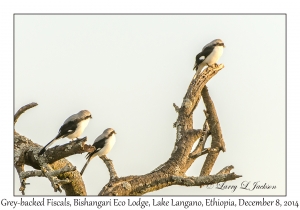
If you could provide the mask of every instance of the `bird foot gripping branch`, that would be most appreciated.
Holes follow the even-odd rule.
[[[202,67],[208,66],[213,68],[216,64],[217,65],[216,63],[219,59],[223,53],[223,49],[225,46],[222,40],[220,39],[216,39],[214,40],[206,45],[205,45],[200,53],[196,55],[194,67],[193,69],[197,71],[200,70],[200,71],[204,68]]]
[[[88,124],[90,119],[92,118],[91,113],[87,110],[83,110],[75,114],[71,115],[70,117],[66,119],[61,127],[60,126],[59,132],[56,137],[52,140],[43,148],[41,150],[38,155],[42,155],[46,150],[48,148],[56,141],[61,138],[65,138],[66,137],[70,139],[78,138],[81,135]]]

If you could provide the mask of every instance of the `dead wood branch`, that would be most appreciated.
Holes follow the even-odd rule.
[[[208,93],[206,83],[221,70],[225,67],[221,64],[213,67],[209,67],[202,71],[197,71],[190,84],[180,108],[174,103],[173,105],[178,115],[177,119],[173,126],[176,128],[176,138],[173,150],[169,159],[157,167],[148,174],[142,175],[118,177],[112,161],[105,156],[101,157],[107,167],[110,174],[109,182],[102,189],[98,195],[103,195],[107,196],[116,195],[141,195],[173,185],[190,186],[198,186],[209,185],[236,179],[242,176],[230,172],[234,166],[227,166],[214,175],[210,175],[211,170],[218,156],[220,150],[225,151],[225,144],[223,139],[220,125],[214,105]],[[20,190],[25,193],[25,179],[34,176],[47,176],[55,191],[61,191],[61,187],[66,191],[66,195],[86,195],[85,187],[80,174],[64,157],[85,152],[92,152],[95,148],[89,145],[85,145],[86,138],[80,139],[67,144],[54,147],[47,150],[42,156],[37,156],[41,146],[22,136],[15,132],[15,166],[19,174],[21,185]],[[193,127],[193,113],[199,102],[202,95],[206,108],[205,114],[206,119],[201,130]],[[207,153],[206,159],[203,165],[200,176],[186,176],[186,172],[198,157]],[[20,109],[15,116],[15,123],[20,115],[29,108],[33,107],[34,104]],[[210,135],[212,135],[212,142],[210,148],[204,148],[205,143]],[[24,172],[24,164],[29,165],[39,170]],[[193,145],[199,140],[194,150],[192,151]]]
[[[212,100],[209,95],[207,87],[205,86],[202,91],[202,94],[203,100],[207,110],[207,120],[210,130],[212,137],[211,149],[209,151],[200,173],[200,176],[204,176],[209,175],[212,169],[221,149],[224,153],[225,151],[225,143],[222,136],[222,133],[219,121],[214,104]]]
[[[212,184],[236,179],[241,176],[231,173],[195,177],[186,177],[185,173],[198,156],[209,153],[216,148],[210,148],[204,149],[205,142],[211,133],[211,128],[214,128],[214,136],[216,123],[211,121],[218,119],[213,116],[209,117],[210,111],[205,115],[207,119],[204,124],[202,129],[193,129],[193,112],[197,106],[206,83],[224,67],[223,65],[218,65],[213,68],[211,67],[206,68],[203,72],[197,72],[191,82],[187,92],[183,100],[181,107],[179,107],[174,103],[173,105],[179,116],[173,126],[176,128],[176,139],[173,151],[169,160],[157,167],[148,174],[138,176],[122,177],[112,180],[100,191],[99,195],[142,195],[146,193],[161,189],[165,187],[173,185],[194,186],[199,186]],[[199,139],[200,139],[196,148],[191,153],[192,145]],[[225,144],[220,148],[225,149]],[[212,109],[211,107],[206,109]],[[214,140],[215,143],[218,140]],[[229,171],[224,169],[223,171]]]
[[[20,108],[14,116],[14,124],[16,123],[18,119],[21,115],[22,114],[29,109],[34,107],[38,105],[37,103],[33,102],[31,103],[26,105]]]
[[[113,164],[112,160],[108,159],[106,156],[106,155],[99,157],[103,160],[107,167],[109,171],[110,175],[110,181],[114,179],[117,179],[118,177]]]
[[[86,192],[84,184],[79,172],[77,171],[72,171],[74,168],[70,162],[63,158],[61,159],[57,159],[63,156],[70,156],[69,151],[72,149],[73,152],[81,153],[86,151],[90,151],[91,147],[86,147],[84,144],[85,139],[69,143],[69,145],[67,144],[65,149],[59,154],[51,156],[52,153],[51,150],[55,150],[62,146],[54,148],[48,150],[47,154],[39,157],[38,153],[42,146],[33,142],[29,139],[15,132],[14,135],[14,165],[18,173],[21,185],[20,190],[24,196],[25,193],[26,181],[27,176],[23,177],[23,174],[27,172],[24,171],[24,165],[32,166],[34,168],[40,170],[46,177],[45,173],[54,170],[59,180],[55,180],[55,178],[51,178],[53,181],[53,185],[60,184],[65,191],[66,195],[86,195]],[[32,103],[25,106],[18,110],[14,118],[16,122],[19,117],[27,110],[37,105],[36,103]],[[43,172],[42,165],[44,169],[50,167],[52,168]],[[65,171],[68,164],[70,168],[70,170]],[[54,174],[49,173],[49,177]],[[37,170],[34,173],[38,174]],[[65,152],[65,155],[61,153]],[[49,158],[47,155],[49,152]],[[57,187],[56,190],[60,190]]]

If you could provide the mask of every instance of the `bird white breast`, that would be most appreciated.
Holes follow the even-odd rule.
[[[223,52],[223,46],[216,46],[212,52],[206,59],[204,62],[209,64],[210,65],[217,63],[217,62],[221,56]]]
[[[116,138],[114,133],[107,141],[105,145],[100,151],[95,154],[96,155],[98,155],[100,157],[104,155],[108,154],[114,145],[116,141]]]
[[[90,118],[88,118],[88,119],[80,121],[78,124],[76,129],[75,132],[67,136],[70,139],[78,138],[83,132],[84,130],[87,126],[89,122]]]

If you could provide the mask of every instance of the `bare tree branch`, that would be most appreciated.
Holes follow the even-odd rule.
[[[195,141],[194,142],[201,137],[202,137],[203,133],[204,132],[200,129],[191,129],[193,130],[188,130],[187,133],[189,139],[191,139],[191,141]]]
[[[60,186],[64,184],[68,184],[71,182],[68,178],[64,179],[58,179],[58,176],[64,173],[77,170],[76,169],[76,167],[69,165],[68,164],[61,168],[56,170],[53,170],[51,166],[45,163],[42,163],[41,171],[43,172],[44,176],[46,176],[49,180],[56,193],[57,191],[62,192]]]
[[[146,193],[161,189],[168,186],[174,185],[195,186],[199,186],[221,182],[235,179],[241,177],[233,173],[229,174],[222,174],[197,177],[186,177],[185,173],[198,156],[209,153],[211,150],[215,150],[215,148],[210,148],[204,149],[204,145],[208,137],[211,133],[210,128],[211,126],[207,119],[203,126],[203,130],[193,128],[193,112],[199,102],[202,90],[206,83],[219,71],[223,68],[223,65],[219,65],[214,68],[209,67],[201,73],[197,72],[193,79],[183,100],[183,102],[180,108],[175,104],[173,104],[176,112],[178,112],[178,117],[174,125],[177,130],[174,148],[170,158],[164,163],[157,167],[148,174],[128,178],[126,177],[121,177],[109,182],[100,192],[99,195],[142,195]],[[200,138],[198,145],[192,153],[190,152],[195,141]],[[208,114],[205,115],[208,119]]]
[[[199,71],[198,70],[191,82],[182,104],[181,109],[188,115],[192,114],[192,113],[197,106],[200,99],[202,89],[211,78],[224,68],[224,64],[220,64],[214,68],[210,67],[208,67],[201,72]]]
[[[170,173],[178,173],[178,175],[183,175],[187,169],[186,164],[192,147],[196,139],[190,138],[188,134],[191,130],[194,130],[193,125],[193,112],[197,105],[200,99],[202,89],[209,80],[221,70],[224,66],[222,64],[214,68],[208,67],[201,72],[197,71],[190,84],[181,106],[179,109],[177,121],[175,122],[176,132],[176,140],[172,154],[170,159],[166,162],[161,170],[166,171]]]
[[[114,179],[117,179],[118,177],[113,164],[112,160],[108,159],[106,155],[99,157],[103,160],[107,167],[109,171],[110,175],[110,181]]]
[[[202,94],[203,100],[207,110],[207,119],[212,137],[211,149],[210,150],[207,156],[200,173],[200,176],[204,176],[209,175],[218,156],[220,150],[224,151],[225,153],[225,144],[223,140],[220,124],[217,115],[215,107],[212,100],[209,95],[207,87],[205,86],[202,91]]]
[[[111,186],[109,188],[106,184],[106,188],[103,191],[99,193],[99,195],[112,196],[120,195],[131,196],[133,195],[138,196],[142,195],[146,193],[161,189],[165,187],[174,185],[191,186],[198,186],[209,185],[213,184],[237,179],[241,176],[234,173],[226,174],[209,175],[207,176],[195,177],[189,176],[191,177],[182,176],[170,175],[159,173],[151,176],[150,174],[139,176],[136,178],[126,181],[122,181],[111,183]]]
[[[91,145],[86,145],[85,142],[87,141],[87,137],[84,137],[84,138],[71,141],[69,143],[61,145],[58,145],[47,150],[45,152],[43,155],[39,156],[43,161],[44,162],[48,163],[52,163],[63,158],[76,154],[81,154],[85,152],[93,152],[95,149],[95,147]],[[31,155],[35,155],[37,154],[33,154]]]
[[[174,102],[173,105],[175,109],[176,112],[178,113],[180,109]]]
[[[202,95],[204,103],[206,107],[206,113],[207,119],[210,129],[211,134],[213,139],[212,140],[212,146],[213,148],[218,147],[224,152],[226,151],[224,140],[223,140],[221,128],[217,114],[214,104],[209,94],[207,87],[205,86],[202,91]]]
[[[194,158],[194,159],[200,156],[201,155],[203,155],[202,152],[204,148],[204,146],[208,137],[210,134],[209,126],[208,125],[207,120],[204,122],[202,135],[198,142],[197,146],[196,147],[193,152],[189,155],[190,158]]]
[[[168,160],[161,164],[149,173],[144,175],[118,177],[112,161],[105,156],[101,157],[108,169],[110,176],[108,183],[102,188],[99,194],[107,196],[114,195],[141,195],[173,185],[190,186],[199,186],[206,185],[233,180],[242,176],[230,172],[233,166],[227,166],[215,175],[210,175],[211,170],[218,156],[220,150],[225,151],[225,144],[223,140],[220,126],[215,108],[206,88],[206,83],[224,67],[222,64],[207,68],[202,71],[197,71],[190,84],[179,108],[174,102],[173,106],[178,114],[177,121],[173,124],[176,129],[176,138],[173,150]],[[37,176],[44,176],[48,178],[55,191],[61,191],[62,187],[68,195],[86,195],[85,187],[80,174],[73,165],[63,158],[85,152],[92,152],[95,148],[89,145],[85,145],[86,138],[81,139],[62,145],[48,149],[43,155],[38,156],[41,146],[15,132],[15,150],[14,162],[20,179],[21,185],[20,190],[25,193],[26,178]],[[205,112],[206,120],[203,125],[202,130],[193,127],[193,113],[200,100],[202,94],[207,111]],[[200,176],[186,176],[186,172],[197,158],[203,154],[207,154]],[[24,111],[34,105],[26,105],[19,110],[15,117],[15,122]],[[210,148],[204,148],[205,143],[209,135],[212,135],[212,142]],[[25,172],[24,167],[25,164],[39,170],[29,171]],[[199,140],[194,150],[192,151],[193,145]]]
[[[231,164],[230,166],[227,166],[225,167],[217,173],[217,175],[222,174],[226,174],[230,173],[230,171],[234,168]]]
[[[39,177],[43,177],[45,176],[41,170],[31,170],[33,171],[28,171],[20,173],[20,176],[24,179],[37,176]]]
[[[14,124],[16,123],[18,119],[21,115],[22,114],[29,109],[34,107],[38,105],[37,103],[33,102],[31,103],[26,105],[20,108],[14,116]]]
[[[24,164],[21,164],[20,162],[17,164],[15,164],[15,167],[17,171],[19,176],[20,184],[21,185],[19,189],[20,192],[21,190],[22,195],[25,195],[26,182],[26,176],[25,179],[22,175],[23,172],[24,174]]]
[[[38,153],[42,146],[33,142],[29,139],[15,132],[14,135],[14,165],[19,175],[21,185],[20,190],[24,196],[25,193],[26,177],[22,178],[22,173],[26,173],[24,170],[24,164],[31,166],[36,169],[39,169],[43,172],[41,165],[45,166],[48,159],[46,156],[38,156]],[[86,190],[81,176],[78,171],[69,171],[61,174],[57,176],[59,180],[52,183],[57,184],[61,184],[61,186],[65,191],[67,195],[86,195]],[[56,160],[54,156],[52,162],[50,159],[51,164],[49,165],[54,171],[63,169],[66,165],[73,166],[66,159],[62,159]],[[36,106],[36,102],[25,106],[18,110],[14,118],[16,122],[19,117],[28,109]],[[88,150],[91,148],[83,146],[83,142],[78,144],[84,147],[83,150]],[[70,145],[76,144],[76,142],[71,142]],[[74,146],[75,149],[79,147]]]
[[[197,177],[184,177],[172,176],[172,178],[177,185],[190,186],[198,186],[209,185],[221,182],[224,182],[237,179],[238,178],[243,176],[237,175],[235,173],[231,173],[229,174],[222,174],[212,175]]]

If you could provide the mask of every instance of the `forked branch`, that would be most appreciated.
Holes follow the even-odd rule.
[[[148,174],[138,176],[122,177],[112,180],[100,191],[99,195],[142,195],[146,193],[161,189],[165,187],[173,185],[194,186],[210,185],[215,183],[233,180],[242,176],[229,172],[233,167],[226,167],[217,174],[215,175],[209,175],[210,171],[209,168],[213,166],[216,159],[204,170],[209,173],[203,176],[187,177],[185,174],[196,158],[202,155],[213,153],[217,150],[221,150],[225,151],[225,144],[222,137],[220,127],[214,106],[211,99],[208,96],[208,92],[205,84],[225,66],[219,64],[218,66],[206,68],[203,72],[197,72],[191,82],[187,92],[180,108],[174,102],[173,106],[178,114],[178,117],[174,125],[176,129],[176,139],[173,151],[170,158],[166,162],[161,164]],[[193,128],[193,112],[197,106],[201,95],[204,91],[207,112],[205,112],[206,120],[203,125],[202,130]],[[204,148],[205,143],[209,135],[213,135],[213,142],[211,148]],[[199,139],[198,143],[195,149],[191,153],[192,145]],[[207,157],[207,159],[211,161],[212,159]]]
[[[225,145],[215,107],[208,93],[206,83],[224,67],[222,64],[206,68],[202,72],[198,71],[193,78],[184,97],[180,107],[174,103],[173,105],[178,115],[177,119],[173,126],[176,128],[176,139],[174,144],[174,148],[169,159],[157,167],[149,173],[144,175],[118,177],[112,161],[105,156],[101,157],[107,167],[110,174],[109,182],[105,185],[99,193],[99,195],[141,195],[173,185],[190,186],[199,186],[208,185],[233,180],[242,176],[230,172],[234,166],[229,166],[225,167],[216,174],[212,176],[210,173],[220,151],[225,152]],[[34,176],[43,176],[48,177],[55,191],[61,191],[60,187],[66,191],[66,195],[86,195],[85,187],[80,173],[64,157],[85,152],[92,152],[95,148],[89,145],[85,145],[86,138],[77,140],[64,145],[54,147],[46,151],[42,156],[37,156],[41,146],[22,136],[15,132],[15,167],[19,175],[21,184],[20,190],[25,193],[25,179]],[[201,94],[206,107],[205,115],[206,119],[201,130],[193,127],[193,113],[200,100]],[[198,157],[207,154],[200,176],[186,176],[186,172]],[[16,114],[14,120],[15,124],[22,113],[38,104],[32,103],[21,108]],[[212,136],[211,148],[204,148],[205,143],[210,135]],[[38,170],[24,172],[24,164],[31,166]],[[197,142],[196,148],[192,151],[193,145]]]
[[[85,145],[84,143],[87,139],[83,139],[72,142],[65,145],[59,146],[52,148],[45,152],[46,154],[38,157],[38,153],[42,147],[42,146],[33,142],[29,139],[15,132],[14,135],[14,165],[18,173],[20,181],[20,190],[24,196],[25,194],[25,189],[27,184],[26,179],[35,175],[48,177],[55,191],[61,191],[60,186],[64,189],[67,195],[86,195],[86,190],[82,178],[79,173],[73,165],[70,162],[63,158],[69,156],[71,151],[75,154],[81,153],[86,151],[90,151],[95,149],[94,147]],[[16,114],[14,117],[14,122],[17,122],[18,118],[27,110],[37,105],[37,103],[32,103],[22,107]],[[24,171],[24,165],[31,166],[38,170],[30,171]]]

